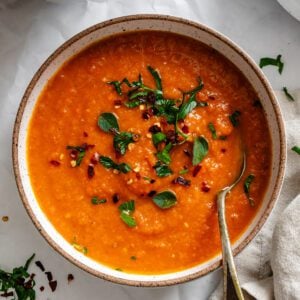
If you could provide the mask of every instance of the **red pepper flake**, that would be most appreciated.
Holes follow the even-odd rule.
[[[184,149],[183,151],[186,156],[191,157],[191,154],[189,150],[188,149]]]
[[[95,152],[91,158],[90,160],[91,164],[96,165],[97,165],[98,161],[99,161],[100,155],[98,152]]]
[[[122,105],[122,101],[120,99],[116,99],[115,101],[114,99],[114,106],[118,106],[118,107]]]
[[[141,176],[139,172],[138,172],[136,173],[135,174],[136,177],[139,181],[141,178]]]
[[[113,203],[115,203],[115,204],[119,202],[120,198],[118,194],[116,192],[112,197]]]
[[[187,125],[184,125],[182,128],[182,132],[186,134],[189,133],[189,129]]]
[[[153,197],[157,192],[155,190],[151,190],[147,195],[149,197]]]
[[[88,133],[85,131],[84,130],[83,135],[84,137],[88,137]]]
[[[148,112],[147,110],[142,113],[142,118],[145,120],[149,120],[150,118],[149,110]]]
[[[155,179],[151,179],[150,182],[150,184],[153,184],[157,181]]]
[[[67,280],[68,278],[68,285],[72,280],[73,282],[74,278],[73,274],[68,274]]]
[[[45,288],[43,287],[45,286],[41,286],[40,289],[41,292],[43,292]]]
[[[49,271],[45,272],[45,273],[49,282],[53,280],[53,276],[51,272]]]
[[[57,281],[50,281],[49,284],[50,287],[52,292],[54,292],[56,290],[57,286]]]
[[[156,133],[161,132],[161,128],[157,125],[152,125],[149,129],[148,131],[151,133],[155,134]]]
[[[174,184],[177,184],[185,186],[190,186],[191,182],[192,181],[188,180],[181,176],[178,177],[172,180],[173,185]]]
[[[1,297],[5,297],[5,298],[9,297],[14,296],[14,294],[11,290],[11,292],[5,292],[1,294],[0,295]]]
[[[93,164],[89,164],[87,170],[88,178],[90,179],[94,177],[95,173],[94,169],[94,165]]]
[[[200,165],[196,165],[194,168],[192,173],[193,177],[196,177],[200,170],[201,170],[202,166]]]
[[[211,100],[215,100],[215,96],[214,95],[210,95],[207,97]]]
[[[76,150],[71,150],[69,154],[70,158],[73,158],[71,159],[76,160],[78,155],[78,151]]]
[[[204,192],[209,192],[210,191],[210,187],[208,186],[206,182],[202,182],[202,185],[201,190]]]
[[[9,217],[7,216],[3,216],[2,219],[3,222],[8,222],[9,221]]]
[[[35,263],[38,268],[40,268],[40,269],[43,273],[45,270],[44,266],[43,265],[40,261],[36,261]]]
[[[226,153],[224,152],[228,151],[224,148],[222,148],[221,151],[222,153]]]
[[[50,160],[50,164],[56,167],[58,167],[60,164],[60,162],[56,160]]]

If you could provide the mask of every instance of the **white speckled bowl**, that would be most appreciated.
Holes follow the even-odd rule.
[[[129,274],[114,270],[95,261],[75,250],[56,230],[44,214],[37,201],[31,187],[26,159],[26,141],[28,125],[37,99],[42,89],[47,82],[66,60],[96,41],[111,35],[123,32],[146,30],[152,30],[172,32],[196,39],[220,52],[232,62],[248,79],[258,94],[266,114],[272,137],[272,149],[273,153],[271,178],[262,204],[259,211],[250,226],[233,246],[235,254],[239,253],[253,238],[263,225],[270,213],[279,193],[283,178],[286,155],[285,137],[282,118],[278,104],[269,83],[254,61],[242,50],[230,40],[217,32],[205,26],[186,20],[173,17],[158,15],[135,15],[115,19],[95,25],[74,36],[55,51],[40,68],[31,81],[24,95],[16,119],[13,140],[13,162],[16,179],[19,191],[25,207],[32,220],[37,228],[52,247],[69,260],[81,268],[95,275],[108,280],[119,283],[138,286],[161,286],[181,283],[204,275],[217,268],[221,265],[221,255],[201,264],[183,271],[160,275],[145,275]]]

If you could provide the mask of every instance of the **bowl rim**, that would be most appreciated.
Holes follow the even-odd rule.
[[[193,27],[198,30],[202,30],[218,39],[227,45],[245,60],[250,68],[253,70],[265,88],[274,110],[279,130],[280,144],[279,154],[280,158],[278,173],[275,183],[275,187],[267,205],[256,225],[240,244],[234,249],[233,254],[236,255],[242,251],[252,240],[263,226],[270,214],[279,195],[283,181],[286,158],[286,140],[283,120],[279,105],[271,86],[267,79],[255,62],[243,49],[227,37],[215,30],[205,25],[182,18],[168,15],[158,14],[136,14],[115,18],[102,22],[98,23],[83,30],[73,36],[56,49],[43,63],[35,73],[27,87],[21,100],[14,124],[12,143],[12,157],[14,174],[19,194],[23,204],[29,216],[33,222],[36,228],[51,246],[55,250],[73,264],[87,272],[95,276],[112,282],[131,286],[154,287],[159,287],[173,285],[186,282],[203,276],[215,270],[222,265],[222,258],[212,264],[197,272],[176,278],[156,281],[142,281],[120,278],[102,272],[89,267],[76,259],[59,246],[45,230],[42,224],[40,224],[32,209],[26,196],[22,182],[18,158],[18,142],[21,123],[24,111],[31,93],[37,82],[43,73],[57,56],[62,53],[65,49],[85,36],[102,28],[112,25],[128,21],[145,20],[152,20],[169,21],[184,24]]]

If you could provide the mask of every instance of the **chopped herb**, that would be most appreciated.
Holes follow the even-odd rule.
[[[95,145],[90,145],[85,143],[80,146],[69,146],[69,144],[66,148],[67,150],[71,150],[70,156],[74,158],[76,162],[75,166],[80,166],[80,165],[82,161],[85,156],[86,152],[89,148],[93,148],[94,146]]]
[[[158,177],[166,177],[172,174],[173,174],[172,170],[168,167],[169,166],[159,161],[154,165],[154,168]]]
[[[160,116],[165,117],[167,121],[169,124],[173,124],[176,120],[176,116],[179,110],[180,109],[176,106],[176,102],[174,100],[166,99],[160,99],[155,103],[155,107],[157,110],[157,115]]]
[[[166,136],[165,134],[161,132],[158,132],[154,134],[153,133],[152,138],[153,144],[156,146],[160,143],[166,140]]]
[[[109,84],[113,86],[114,86],[114,87],[116,91],[119,95],[122,95],[122,91],[121,88],[122,84],[126,83],[125,84],[129,87],[132,87],[132,85],[127,78],[125,78],[121,81],[111,81],[106,83]]]
[[[146,176],[142,177],[143,180],[147,181],[152,184],[156,181],[155,180],[148,177],[144,177]]]
[[[178,172],[180,173],[178,174],[183,175],[189,172],[189,170],[187,169],[183,169]]]
[[[284,92],[286,96],[289,101],[295,101],[294,97],[291,95],[286,87],[283,87],[283,92]]]
[[[296,146],[292,147],[291,150],[292,150],[298,154],[300,155],[300,147]]]
[[[169,151],[171,150],[172,146],[171,142],[170,144],[169,142],[164,148],[164,149],[156,154],[157,158],[162,162],[166,164],[169,164],[171,161],[171,159]]]
[[[113,143],[113,145],[116,151],[122,155],[124,155],[125,154],[129,144],[135,142],[135,136],[133,133],[127,132],[122,132],[114,136]]]
[[[157,70],[156,70],[150,66],[147,66],[147,67],[149,71],[153,77],[154,78],[157,90],[162,91],[162,87],[161,78]]]
[[[105,132],[112,132],[110,131],[114,130],[117,132],[119,131],[119,127],[118,122],[116,116],[112,113],[107,112],[101,114],[98,119],[98,126]]]
[[[104,198],[101,199],[97,196],[95,196],[91,198],[91,202],[93,205],[97,205],[106,203],[108,201]]]
[[[208,125],[208,127],[212,134],[212,137],[214,140],[217,139],[216,129],[215,128],[212,122],[211,121]]]
[[[0,269],[0,291],[3,292],[4,296],[14,296],[14,299],[25,300],[35,300],[36,296],[34,288],[35,282],[28,272],[28,268],[33,259],[35,255],[34,253],[26,262],[24,266],[17,267],[12,270],[12,272],[7,272]]]
[[[229,118],[233,126],[236,127],[239,125],[239,117],[241,114],[241,112],[240,111],[235,111],[231,116],[230,114]]]
[[[251,206],[254,206],[254,202],[252,198],[250,196],[250,186],[253,181],[255,178],[256,177],[252,174],[251,174],[245,179],[244,184],[244,191],[248,199]]]
[[[153,198],[153,202],[159,207],[163,209],[166,209],[171,207],[175,205],[177,202],[176,194],[174,192],[170,191],[163,191],[163,192],[156,194]]]
[[[125,174],[131,171],[131,167],[126,163],[119,163],[121,164],[116,163],[109,157],[104,156],[100,156],[99,161],[105,168],[110,169],[114,169],[119,171]]]
[[[198,137],[194,140],[193,151],[193,157],[192,162],[194,166],[197,165],[202,162],[202,161],[207,154],[208,152],[208,143],[204,137]]]
[[[281,60],[282,55],[278,55],[276,58],[276,59],[268,57],[261,58],[259,64],[260,68],[271,65],[276,66],[278,67],[278,71],[281,75],[284,65],[284,64]]]
[[[136,222],[134,218],[132,217],[132,213],[133,213],[135,209],[135,205],[134,200],[130,200],[130,201],[122,203],[119,207],[120,214],[120,218],[122,219],[124,223],[130,227],[134,227],[136,226]]]

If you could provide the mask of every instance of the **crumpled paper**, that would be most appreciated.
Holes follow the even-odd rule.
[[[280,88],[284,84],[291,88],[299,87],[298,77],[300,68],[299,52],[300,45],[298,41],[300,25],[285,13],[275,1],[254,1],[230,0],[224,6],[224,0],[150,0],[146,1],[132,0],[0,0],[0,147],[0,216],[7,215],[11,218],[5,225],[0,219],[0,267],[7,269],[21,264],[34,252],[58,281],[58,288],[54,294],[49,290],[45,276],[33,265],[32,270],[36,275],[37,284],[47,287],[42,294],[37,287],[37,299],[119,299],[202,300],[208,297],[221,278],[219,270],[197,280],[177,286],[161,288],[137,288],[116,285],[94,277],[72,265],[52,249],[35,229],[21,203],[16,187],[12,168],[11,153],[11,141],[14,121],[21,98],[28,83],[40,65],[59,45],[75,34],[90,26],[108,19],[125,15],[147,13],[169,14],[203,23],[223,33],[240,45],[257,61],[263,56],[281,53],[287,65],[281,77],[271,69],[264,70],[275,88]],[[68,286],[66,278],[68,273],[72,273],[76,279]],[[264,43],[267,35],[269,43]]]

